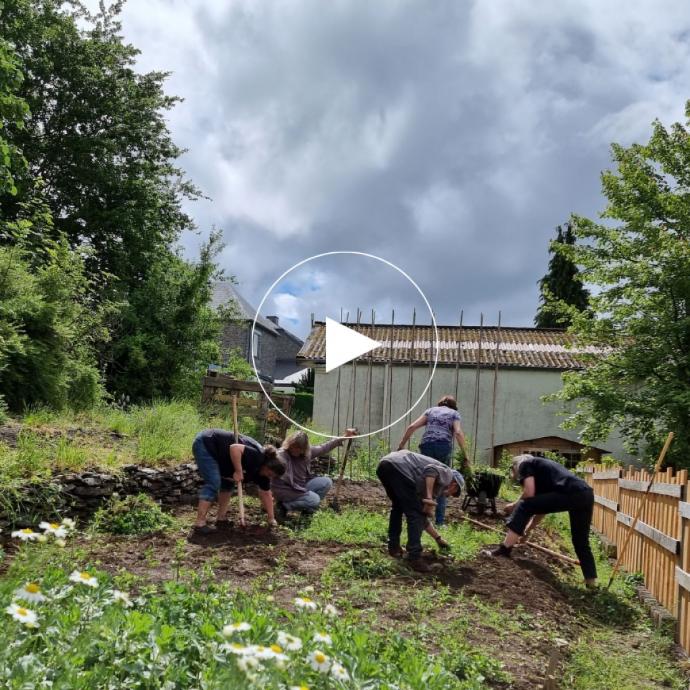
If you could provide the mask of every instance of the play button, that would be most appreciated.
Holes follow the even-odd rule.
[[[333,319],[326,317],[326,373],[330,372],[344,364],[353,360],[381,346],[381,343],[342,325]]]

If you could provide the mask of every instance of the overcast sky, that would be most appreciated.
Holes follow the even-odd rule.
[[[603,209],[599,174],[610,165],[609,144],[647,140],[654,117],[666,123],[682,119],[685,100],[690,96],[690,5],[680,0],[559,0],[477,0],[353,1],[335,0],[129,0],[123,15],[125,37],[142,51],[140,68],[171,70],[167,91],[186,98],[169,117],[175,141],[189,150],[181,165],[211,199],[189,207],[203,235],[214,225],[224,230],[226,244],[221,265],[236,277],[246,298],[257,305],[272,282],[294,263],[319,252],[353,250],[378,254],[410,274],[429,297],[440,323],[456,323],[463,308],[465,323],[478,323],[481,311],[494,324],[501,309],[504,324],[531,326],[538,299],[537,281],[546,271],[548,241],[571,212],[594,216]],[[269,296],[263,312],[298,318],[293,330],[303,332],[310,311],[328,304],[333,318],[352,304],[387,321],[391,304],[402,321],[414,301],[409,290],[392,291],[386,271],[368,270],[354,274],[331,263],[303,274],[302,287]],[[193,257],[199,238],[185,237],[184,246]]]

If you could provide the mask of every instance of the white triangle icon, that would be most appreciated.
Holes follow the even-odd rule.
[[[348,362],[381,346],[381,343],[351,329],[326,316],[326,373],[327,373]]]

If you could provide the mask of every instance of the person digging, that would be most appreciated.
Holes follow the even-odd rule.
[[[227,517],[227,513],[234,482],[248,482],[256,484],[259,490],[259,498],[267,517],[269,526],[276,526],[273,499],[271,491],[271,480],[285,474],[285,465],[277,456],[277,450],[272,445],[262,446],[252,439],[239,437],[246,443],[235,443],[235,435],[231,432],[219,429],[209,429],[199,433],[193,443],[192,450],[198,470],[204,482],[200,490],[197,516],[194,528],[194,534],[209,534],[215,532],[217,528],[229,528],[231,524]],[[215,527],[207,525],[207,516],[212,503],[217,500],[218,506]]]
[[[436,531],[431,523],[430,518],[434,515],[438,496],[459,496],[465,481],[461,474],[438,461],[429,457],[409,451],[394,451],[383,457],[378,466],[376,472],[392,504],[389,518],[388,541],[388,551],[391,556],[399,558],[403,555],[400,543],[403,514],[407,521],[407,554],[410,567],[419,572],[427,572],[431,569],[422,558],[421,535],[426,530],[443,550],[450,546]]]
[[[593,490],[581,479],[561,465],[551,460],[530,455],[519,455],[512,460],[512,478],[522,485],[522,495],[517,501],[506,506],[503,513],[511,516],[508,525],[508,531],[503,543],[488,554],[497,557],[510,557],[514,546],[520,542],[526,541],[528,535],[543,519],[546,514],[568,511],[569,515],[572,541],[588,588],[595,588],[597,577],[596,565],[589,541],[589,535],[593,512],[594,498]]]

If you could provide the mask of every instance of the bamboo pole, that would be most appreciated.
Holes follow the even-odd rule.
[[[393,346],[395,319],[395,309],[392,310],[391,320],[389,346],[389,356],[387,377],[388,385],[388,401],[387,399],[388,412],[387,423],[386,423],[388,435],[388,450],[391,451],[391,438],[392,430],[391,426],[392,418],[392,398],[393,376]],[[384,399],[384,405],[387,403]]]
[[[479,339],[477,353],[476,375],[475,386],[474,409],[473,452],[472,464],[476,464],[476,457],[478,442],[479,418],[480,386],[480,378],[481,364],[483,329],[483,312],[480,317]]]
[[[674,432],[669,432],[650,479],[646,492],[641,499],[634,518],[627,533],[613,570],[606,588],[609,589],[619,569],[627,550],[628,545],[631,537],[634,532],[655,480],[655,476],[659,471],[667,452],[674,437]]]
[[[491,462],[491,466],[496,466],[495,449],[495,420],[496,412],[497,390],[499,363],[500,355],[501,333],[501,311],[499,311],[498,318],[498,324],[496,338],[495,360],[493,385],[492,400],[491,436],[491,451],[492,455]]]
[[[529,541],[521,542],[521,546],[527,546],[546,554],[559,559],[566,563],[576,566],[579,565],[579,561],[570,557],[547,548]],[[476,526],[502,535],[503,532],[491,526],[461,514],[460,518]]]
[[[237,484],[237,488],[239,507],[239,516],[240,524],[243,528],[246,525],[245,520],[245,512],[243,494],[243,484],[240,480]],[[235,393],[232,398],[233,424],[234,434],[236,443],[239,443],[238,411],[237,410],[238,403],[237,398],[237,394]]]

